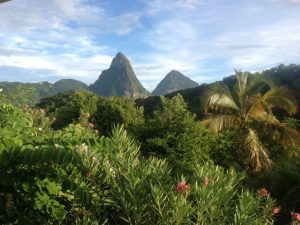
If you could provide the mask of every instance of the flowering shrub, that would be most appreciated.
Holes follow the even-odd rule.
[[[44,129],[38,133],[39,123],[34,124],[32,115],[23,112],[9,105],[0,105],[0,112],[0,224],[131,224],[146,225],[159,224],[261,224],[272,224],[274,216],[274,202],[268,195],[263,197],[258,193],[252,193],[243,189],[241,182],[245,176],[232,170],[226,171],[219,167],[207,163],[193,167],[193,171],[187,176],[178,177],[165,160],[153,157],[145,158],[141,156],[139,146],[127,133],[122,126],[114,129],[111,138],[97,137],[94,131],[78,124],[72,124],[59,131],[48,130]]]
[[[274,210],[274,215],[278,215],[280,211],[280,208],[279,207],[275,207]]]
[[[190,190],[189,186],[184,183],[186,182],[179,182],[176,189],[178,193],[182,193],[184,191],[188,191],[186,192],[190,191]]]
[[[300,222],[300,213],[293,213],[293,219]]]
[[[265,188],[260,188],[259,190],[259,194],[263,197],[269,196],[267,195],[269,194],[267,189]]]

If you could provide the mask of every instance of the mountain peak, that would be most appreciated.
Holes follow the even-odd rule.
[[[152,95],[163,95],[174,91],[181,90],[189,88],[197,87],[198,85],[197,83],[176,70],[173,70],[169,72],[164,78],[157,86],[154,90],[153,89]]]
[[[182,73],[176,70],[172,70],[165,76],[167,77],[171,77],[178,76],[176,77],[180,76],[184,76],[185,77]]]
[[[119,68],[127,65],[130,64],[129,60],[127,58],[123,53],[119,52],[118,52],[116,56],[114,57],[110,66],[111,67],[117,67]]]
[[[171,70],[168,74],[180,73],[179,71],[175,70]]]
[[[108,96],[129,96],[135,98],[143,98],[148,96],[148,92],[141,84],[137,78],[129,61],[123,53],[119,52],[113,59],[109,68],[103,71],[96,82],[90,86],[90,90],[91,90],[99,95]]]

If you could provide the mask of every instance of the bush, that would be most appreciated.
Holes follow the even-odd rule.
[[[132,132],[136,127],[141,126],[144,122],[144,112],[143,107],[136,107],[134,100],[127,97],[113,97],[111,98],[101,98],[98,105],[97,111],[92,119],[95,123],[98,128],[99,126],[100,133],[107,136],[111,135],[112,129],[115,125],[119,124],[123,124],[126,129]]]
[[[195,122],[195,115],[191,113],[187,110],[187,106],[180,94],[171,99],[161,98],[162,105],[154,113],[153,119],[147,120],[145,126],[135,133],[138,138],[142,143],[142,151],[144,155],[153,155],[160,158],[166,158],[175,171],[179,173],[187,173],[191,172],[193,167],[198,164],[203,164],[207,161],[209,161],[209,153],[210,147],[208,144],[210,137],[210,133],[199,123]]]
[[[8,104],[0,103],[0,224],[147,224],[272,224],[273,200],[268,196],[261,196],[257,193],[252,193],[244,189],[241,183],[244,175],[231,170],[225,170],[204,161],[201,165],[191,163],[191,173],[187,176],[177,176],[167,161],[153,157],[145,158],[141,155],[138,144],[130,137],[125,129],[119,126],[114,129],[110,138],[97,137],[94,131],[78,124],[71,124],[63,129],[56,131],[45,129],[39,130],[43,123],[43,119],[34,121],[31,115]],[[187,125],[176,137],[182,149],[189,148],[190,141],[187,134],[190,129],[205,129],[197,126],[191,128]],[[181,153],[167,152],[171,158],[178,161]],[[189,163],[189,156],[184,154],[185,166]]]

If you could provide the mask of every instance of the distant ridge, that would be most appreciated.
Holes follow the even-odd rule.
[[[32,106],[36,104],[41,98],[48,97],[52,96],[59,93],[68,91],[73,90],[87,90],[88,86],[82,82],[77,80],[71,79],[61,79],[53,84],[46,81],[43,81],[35,83],[10,82],[0,82],[0,88],[2,88],[5,96],[13,102],[17,104],[26,104]],[[16,100],[15,97],[16,93],[20,93],[20,95],[24,95],[26,93],[27,96],[19,96],[19,100]]]
[[[63,92],[76,89],[81,89],[85,90],[89,87],[86,84],[80,81],[73,79],[61,79],[53,84],[54,88],[59,92]]]
[[[94,84],[90,85],[89,89],[99,95],[106,96],[127,96],[135,98],[144,98],[149,95],[148,91],[144,88],[137,78],[129,61],[125,55],[119,52],[112,61],[111,65],[110,65],[109,69],[103,71],[96,82]]]
[[[192,88],[199,86],[198,83],[197,83],[184,75],[178,71],[174,70],[170,71],[165,77],[157,86],[152,92],[151,94],[154,95],[158,96],[160,95],[164,95],[171,92],[185,89]]]

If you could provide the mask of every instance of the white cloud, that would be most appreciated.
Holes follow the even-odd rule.
[[[175,14],[181,13],[182,10],[192,10],[192,11],[196,10],[203,5],[207,4],[210,1],[206,0],[153,0],[149,1],[147,0],[143,0],[149,7],[148,11],[146,12],[150,15],[155,15],[164,12],[172,12]],[[174,10],[178,10],[179,11],[174,11]]]
[[[158,11],[165,11],[163,16],[151,31],[147,32],[144,39],[152,48],[152,52],[146,56],[144,62],[152,62],[154,66],[148,70],[146,63],[141,65],[139,69],[143,75],[142,80],[150,80],[147,76],[152,76],[160,80],[170,69],[176,69],[191,77],[191,78],[200,83],[204,81],[208,82],[218,80],[232,72],[234,68],[246,70],[262,70],[268,67],[275,66],[280,63],[297,63],[300,55],[300,26],[298,22],[300,19],[300,13],[299,8],[279,7],[268,4],[264,5],[257,1],[241,1],[238,3],[231,3],[225,6],[224,4],[216,4],[218,1],[213,1],[209,4],[202,1],[195,1],[197,4],[197,11],[191,11],[191,8],[182,8],[179,13],[168,12],[170,0],[164,5],[165,1],[159,0],[149,2],[149,14],[154,13],[159,16]],[[179,3],[185,1],[176,1],[172,7],[177,7]],[[178,61],[175,64],[173,60]]]
[[[0,56],[0,66],[10,66],[26,68],[39,69],[52,69],[56,67],[54,64],[46,60],[39,57],[33,56],[7,56],[9,57],[4,56]]]
[[[142,26],[139,20],[140,20],[141,14],[139,13],[129,13],[127,14],[123,14],[119,16],[112,17],[107,20],[109,30],[114,32],[119,35],[124,35],[128,34],[133,31],[133,30]]]
[[[139,20],[139,14],[133,13],[128,13],[113,17],[108,15],[104,9],[99,6],[91,6],[87,0],[69,0],[65,1],[57,0],[46,1],[34,0],[18,0],[1,5],[0,24],[0,65],[4,66],[36,70],[50,70],[60,76],[79,78],[87,83],[93,82],[97,79],[100,72],[109,66],[112,56],[116,52],[111,47],[95,42],[97,36],[101,36],[102,33],[109,31],[121,35],[127,34],[131,32],[140,25]]]
[[[220,79],[232,72],[236,68],[253,71],[275,66],[279,63],[291,63],[300,58],[300,8],[296,6],[300,0],[248,0],[224,2],[217,0],[140,0],[146,4],[143,10],[129,10],[116,13],[113,7],[108,10],[102,2],[93,1],[93,6],[89,0],[69,0],[65,1],[57,0],[46,1],[34,0],[16,0],[1,5],[0,24],[0,65],[23,67],[29,69],[49,69],[58,75],[79,78],[85,82],[90,83],[97,79],[102,70],[107,68],[118,47],[123,51],[128,52],[138,77],[151,91],[170,70],[176,69],[198,82],[208,82]],[[133,43],[133,39],[126,39],[132,36],[137,43]]]
[[[300,4],[300,0],[271,0],[269,1],[275,2],[279,2],[287,4],[295,5]]]

